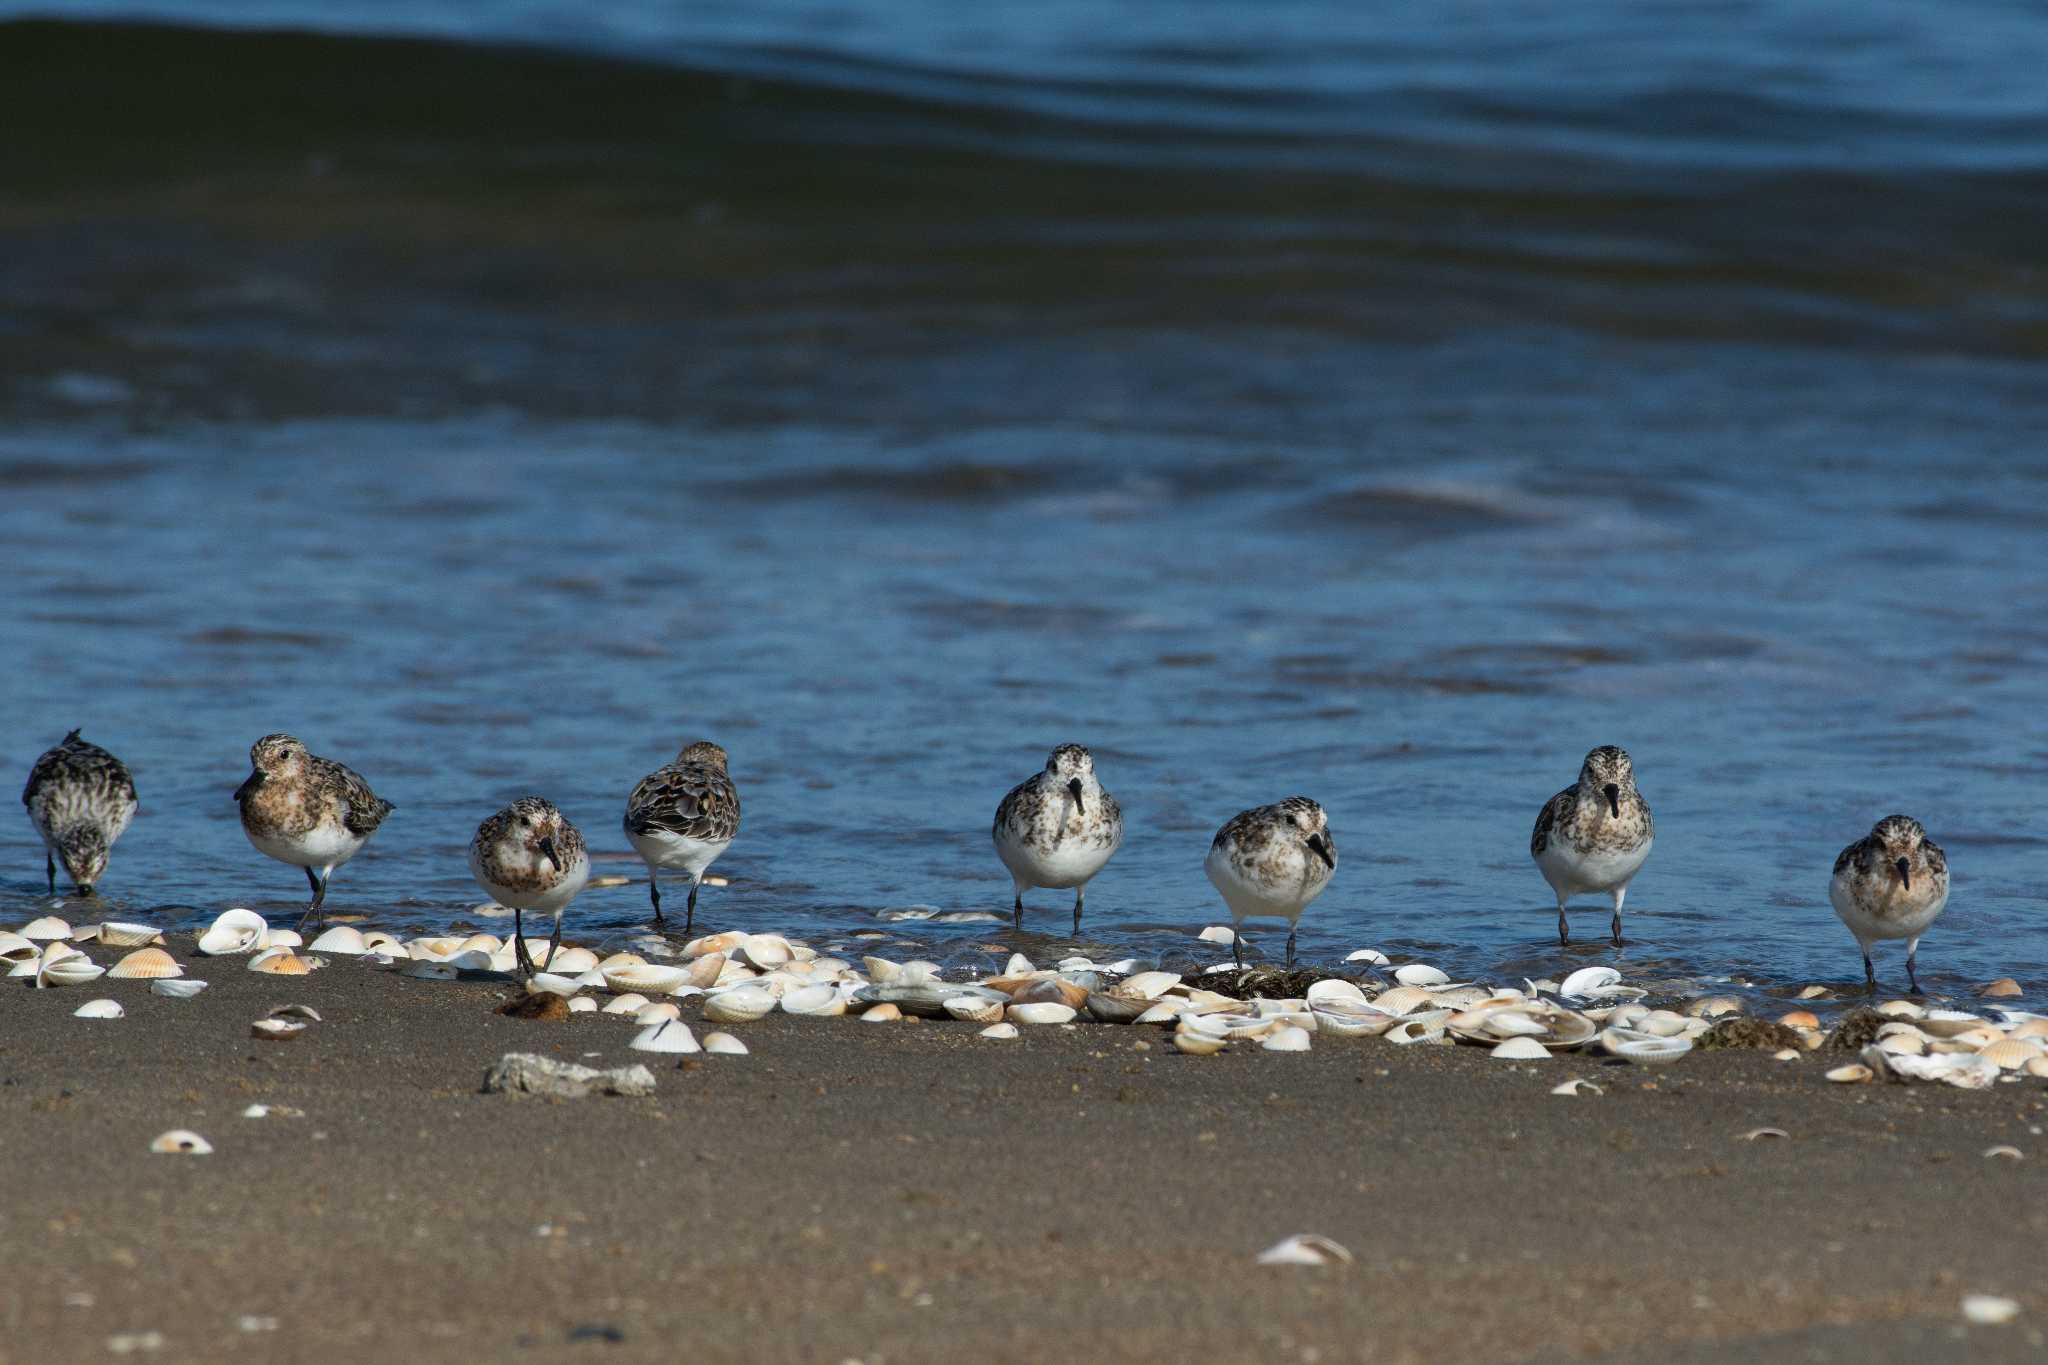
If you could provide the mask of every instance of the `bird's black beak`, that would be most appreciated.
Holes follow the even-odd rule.
[[[233,799],[239,803],[247,799],[254,791],[260,787],[265,779],[265,774],[260,770],[254,770],[249,776],[234,792]]]
[[[1324,836],[1320,833],[1309,835],[1306,841],[1309,848],[1323,860],[1330,868],[1334,870],[1334,857]]]
[[[1910,890],[1911,886],[1910,877],[1910,862],[1908,858],[1901,857],[1893,864],[1906,890]]]
[[[1604,786],[1602,790],[1608,801],[1611,815],[1618,817],[1618,803],[1619,789],[1618,784],[1610,783]]]
[[[562,867],[555,843],[552,836],[543,836],[538,842],[538,848],[543,857],[547,859],[551,866],[558,870]]]
[[[1084,789],[1080,778],[1073,778],[1068,784],[1068,789],[1074,799],[1077,809],[1085,813]]]

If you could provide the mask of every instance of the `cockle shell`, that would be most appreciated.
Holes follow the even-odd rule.
[[[1005,1022],[1000,1022],[979,1030],[978,1036],[998,1040],[1014,1039],[1020,1037],[1020,1031],[1015,1024]]]
[[[957,996],[946,999],[943,1003],[944,1010],[952,1018],[972,1023],[989,1024],[1003,1019],[1006,1006],[981,996]]]
[[[255,912],[241,908],[232,908],[218,916],[209,927],[198,934],[197,948],[204,955],[230,955],[255,951],[263,946],[270,932],[267,922]]]
[[[728,968],[737,966],[723,953],[713,953],[704,955],[689,962],[686,967],[688,984],[701,988],[708,988],[720,982],[725,976]]]
[[[1976,1055],[2005,1071],[2016,1071],[2024,1069],[2028,1063],[2044,1055],[2044,1049],[2030,1040],[2010,1038],[2003,1038],[1982,1048]]]
[[[573,978],[549,971],[542,971],[534,974],[526,983],[528,994],[555,994],[567,998],[575,995],[580,988]]]
[[[28,922],[19,931],[20,935],[29,940],[41,942],[70,940],[73,933],[72,927],[66,920],[56,916],[43,916]]]
[[[1182,982],[1180,974],[1161,971],[1147,971],[1134,974],[1110,987],[1105,993],[1120,998],[1143,1000],[1154,1000]]]
[[[1344,960],[1348,962],[1353,961],[1361,961],[1380,966],[1390,965],[1390,959],[1381,951],[1371,948],[1361,948],[1348,954]]]
[[[163,944],[164,940],[162,931],[153,926],[133,923],[106,922],[97,926],[96,937],[101,944],[113,947],[138,947]]]
[[[1401,1045],[1436,1044],[1447,1041],[1446,1025],[1453,1011],[1440,1009],[1404,1017],[1382,1035],[1391,1042]]]
[[[779,1002],[783,1012],[795,1015],[825,1017],[843,1016],[847,1009],[847,998],[837,986],[823,983],[799,987],[785,992]]]
[[[161,979],[152,981],[150,989],[152,994],[169,998],[188,999],[197,995],[207,987],[208,983],[202,980],[188,979]]]
[[[1550,1052],[1541,1042],[1529,1037],[1512,1037],[1493,1047],[1490,1053],[1492,1057],[1507,1060],[1549,1060]]]
[[[1306,1003],[1311,1007],[1339,1004],[1350,1006],[1360,1006],[1367,1003],[1365,993],[1356,983],[1338,978],[1329,978],[1312,983],[1305,992]]]
[[[1925,1007],[1915,1002],[1906,1000],[1892,1000],[1878,1004],[1875,1008],[1878,1013],[1891,1017],[1909,1019],[1920,1019],[1926,1017],[1927,1011]]]
[[[1396,1017],[1378,1010],[1370,1005],[1351,1007],[1334,1005],[1318,1008],[1314,1011],[1319,1031],[1340,1036],[1375,1036],[1383,1033],[1397,1022]]]
[[[1370,1001],[1375,1008],[1392,1015],[1405,1016],[1429,1004],[1430,1000],[1429,993],[1420,987],[1410,986],[1399,986],[1381,993]]]
[[[1825,1073],[1825,1080],[1835,1083],[1862,1083],[1874,1079],[1875,1073],[1870,1067],[1859,1063],[1855,1063],[1833,1068]]]
[[[1281,1025],[1268,1033],[1260,1043],[1263,1050],[1282,1052],[1305,1052],[1311,1049],[1311,1035],[1307,1030],[1291,1025]]]
[[[160,1135],[151,1142],[150,1149],[153,1153],[203,1155],[212,1153],[213,1147],[205,1138],[189,1130],[171,1130]]]
[[[1393,976],[1402,985],[1433,989],[1449,986],[1450,980],[1448,975],[1434,966],[1418,963],[1410,963],[1394,969]]]
[[[757,934],[746,937],[733,951],[732,955],[758,970],[771,971],[791,961],[791,948],[788,941],[779,935]]]
[[[1797,1010],[1781,1015],[1777,1021],[1785,1026],[1803,1029],[1817,1029],[1821,1026],[1818,1017],[1809,1011]]]
[[[558,948],[550,967],[552,971],[571,976],[579,976],[597,968],[596,954],[587,948],[576,946]]]
[[[602,1012],[608,1014],[619,1014],[630,1015],[635,1014],[649,1003],[645,996],[629,992],[618,996],[602,1007]]]
[[[161,948],[145,947],[129,953],[108,969],[108,976],[117,979],[152,979],[173,978],[183,976],[183,968],[168,952]]]
[[[1897,1033],[1878,1037],[1873,1045],[1878,1049],[1892,1055],[1912,1055],[1916,1056],[1925,1054],[1927,1047],[1925,1039],[1917,1033]]]
[[[1236,941],[1237,935],[1233,927],[1220,925],[1205,926],[1196,936],[1200,941],[1227,945]]]
[[[404,944],[394,935],[384,930],[372,930],[364,933],[363,937],[367,952],[400,955],[404,954]]]
[[[703,1051],[710,1054],[733,1055],[747,1055],[749,1050],[743,1042],[729,1033],[721,1032],[710,1032],[702,1040]]]
[[[1646,1065],[1659,1065],[1674,1062],[1694,1049],[1689,1039],[1660,1036],[1634,1030],[1611,1027],[1599,1034],[1599,1041],[1606,1052],[1634,1063]]]
[[[656,1024],[664,1020],[679,1020],[681,1016],[681,1008],[671,1000],[644,1004],[634,1015],[634,1021],[643,1026]]]
[[[263,1040],[279,1042],[292,1040],[305,1031],[309,1024],[302,1020],[275,1018],[268,1018],[252,1022],[250,1030],[253,1037]]]
[[[873,1005],[859,1016],[860,1022],[877,1023],[898,1021],[904,1016],[897,1005],[885,1002]]]
[[[1929,1010],[1919,1021],[1921,1030],[1932,1037],[1943,1038],[1956,1036],[1983,1026],[1986,1021],[1978,1016],[1964,1012],[1947,1010]]]
[[[41,953],[37,943],[16,932],[10,931],[0,931],[0,960],[15,963],[34,960]]]
[[[1064,1024],[1075,1018],[1077,1011],[1070,1005],[1054,1002],[1030,1002],[1009,1005],[1007,1011],[1009,1021],[1029,1025]]]
[[[103,976],[105,969],[92,963],[81,954],[69,952],[62,956],[53,957],[47,954],[40,960],[35,976],[35,985],[40,988],[62,987],[84,984]]]
[[[620,993],[634,992],[667,995],[690,982],[690,969],[680,966],[662,966],[642,962],[601,971],[607,988]]]
[[[697,938],[686,943],[681,951],[684,959],[693,959],[715,953],[728,954],[745,942],[749,936],[743,931],[733,930]]]
[[[568,1007],[572,1013],[595,1012],[599,1009],[597,1000],[587,996],[579,995],[568,1000]]]
[[[715,1022],[726,1023],[750,1022],[761,1018],[776,1008],[777,999],[771,991],[751,984],[722,991],[705,997],[703,1008],[704,1017]]]
[[[73,1012],[75,1017],[86,1018],[117,1019],[124,1017],[125,1012],[120,1003],[112,999],[103,998],[86,1002]]]
[[[678,1020],[663,1020],[644,1028],[633,1037],[628,1046],[635,1050],[662,1053],[695,1053],[701,1050],[700,1045],[688,1027]]]
[[[349,925],[335,925],[322,933],[309,945],[311,949],[343,955],[353,956],[366,954],[369,950],[368,944],[361,932]]]
[[[303,937],[295,930],[281,929],[272,929],[267,933],[264,943],[265,947],[289,947],[296,948],[304,945]]]
[[[249,971],[280,975],[306,975],[312,970],[313,960],[297,955],[289,946],[284,948],[266,949],[252,957],[247,966]]]
[[[1212,1055],[1225,1049],[1230,1041],[1225,1037],[1205,1032],[1176,1032],[1173,1036],[1174,1047],[1186,1054],[1200,1056]]]

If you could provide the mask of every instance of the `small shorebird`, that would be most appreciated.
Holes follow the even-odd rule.
[[[590,865],[583,836],[551,802],[528,795],[480,823],[468,852],[469,866],[476,881],[497,903],[512,907],[515,913],[515,956],[523,975],[531,978],[534,968],[523,931],[523,910],[530,909],[553,915],[552,935],[542,971],[551,963],[560,942],[563,912],[589,879]]]
[[[1098,873],[1121,844],[1124,829],[1119,805],[1096,778],[1091,754],[1083,745],[1063,744],[1052,751],[1043,769],[1007,793],[996,808],[992,834],[997,853],[1012,876],[1014,888],[1013,925],[1021,930],[1024,891],[1031,888],[1076,889],[1072,926],[1079,935],[1086,884]]]
[[[629,794],[624,821],[625,834],[647,864],[655,923],[663,922],[657,872],[663,867],[681,869],[691,877],[684,932],[692,928],[698,891],[707,868],[731,845],[738,831],[741,808],[737,790],[728,773],[728,755],[720,745],[702,739],[683,748],[675,760],[642,779]]]
[[[1248,917],[1278,917],[1288,919],[1287,966],[1293,966],[1296,928],[1301,912],[1327,887],[1336,867],[1337,851],[1324,810],[1312,799],[1296,796],[1271,805],[1246,810],[1227,822],[1215,836],[1205,861],[1205,872],[1226,901],[1237,927]],[[1233,958],[1241,965],[1240,933],[1233,935]]]
[[[1873,940],[1907,939],[1906,965],[1913,991],[1920,992],[1915,969],[1918,940],[1942,912],[1949,896],[1950,881],[1944,850],[1930,839],[1917,819],[1893,814],[1877,822],[1868,835],[1845,848],[1834,863],[1829,893],[1834,910],[1860,943],[1868,988],[1874,993],[1877,984],[1871,954]]]
[[[1554,795],[1539,812],[1531,839],[1531,855],[1557,898],[1560,944],[1570,942],[1564,906],[1571,897],[1583,893],[1605,893],[1612,898],[1612,944],[1622,945],[1622,908],[1628,886],[1649,855],[1655,830],[1649,807],[1634,783],[1632,761],[1624,749],[1610,745],[1592,749],[1585,758],[1576,784]]]
[[[259,738],[250,749],[252,772],[234,793],[245,833],[255,849],[276,860],[304,868],[313,896],[298,928],[302,936],[320,921],[328,880],[334,869],[352,859],[395,807],[374,793],[361,776],[343,764],[310,753],[301,741],[279,732]]]
[[[56,746],[43,753],[34,764],[22,794],[23,803],[46,848],[46,871],[52,896],[56,892],[55,865],[59,858],[80,894],[90,895],[106,869],[112,845],[128,827],[139,804],[135,787],[127,767],[111,753],[80,738],[80,730],[74,729]]]

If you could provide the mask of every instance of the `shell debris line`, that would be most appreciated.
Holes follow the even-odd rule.
[[[634,1023],[628,1046],[645,1052],[747,1054],[745,1042],[720,1028],[699,1041],[689,1022],[742,1026],[772,1014],[886,1024],[908,1017],[954,1023],[997,1041],[1037,1028],[1057,1031],[1110,1026],[1166,1028],[1173,1052],[1189,1057],[1310,1051],[1357,1041],[1395,1046],[1470,1047],[1540,1076],[1544,1060],[1569,1053],[1642,1068],[1677,1064],[1697,1050],[1754,1049],[1795,1067],[1811,1059],[1815,1084],[1932,1083],[1978,1089],[2048,1076],[2048,1015],[1992,1003],[1968,1011],[1914,998],[1836,1005],[1826,987],[1807,987],[1796,998],[1838,1014],[1831,1027],[1809,1006],[1750,1016],[1742,997],[1724,992],[1660,998],[1604,964],[1514,985],[1458,980],[1430,962],[1395,963],[1377,948],[1355,949],[1339,965],[1357,976],[1217,965],[1187,973],[1156,969],[1130,958],[1103,962],[1072,955],[1047,966],[991,949],[981,970],[861,954],[855,944],[881,936],[867,930],[821,948],[785,934],[729,930],[682,942],[639,931],[612,953],[566,942],[505,1011],[559,1024],[583,1015]],[[0,934],[0,966],[42,988],[138,980],[163,997],[190,998],[206,983],[187,978],[169,943],[190,944],[200,957],[242,957],[250,970],[292,977],[341,961],[418,980],[519,983],[519,943],[495,933],[400,934],[335,924],[310,943],[237,906],[187,936],[143,924],[73,925],[49,915]],[[301,1035],[307,1018],[278,1013],[251,1026],[254,1037],[280,1042]],[[1555,1095],[1600,1095],[1600,1086],[1576,1078],[1542,1082]],[[105,1002],[93,1001],[81,1017],[118,1018]],[[119,952],[107,966],[92,960],[81,945]],[[525,946],[535,961],[546,956],[546,940],[529,937]],[[2004,998],[1990,991],[1969,1003]]]

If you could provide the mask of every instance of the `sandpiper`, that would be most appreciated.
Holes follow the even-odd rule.
[[[1233,958],[1241,965],[1241,922],[1252,916],[1285,918],[1291,924],[1285,955],[1290,968],[1294,961],[1297,922],[1304,909],[1326,888],[1334,873],[1338,854],[1323,807],[1309,798],[1296,796],[1240,813],[1218,830],[1205,860],[1205,872],[1226,901],[1239,932],[1233,935]]]
[[[1539,810],[1531,840],[1531,855],[1557,898],[1559,943],[1570,942],[1565,910],[1567,900],[1581,893],[1608,894],[1612,900],[1612,944],[1622,945],[1622,909],[1628,885],[1650,854],[1655,829],[1648,805],[1635,785],[1631,757],[1620,747],[1607,745],[1588,752],[1575,785],[1557,793]]]
[[[707,868],[731,845],[738,831],[741,807],[737,791],[728,771],[728,754],[722,747],[705,739],[684,746],[674,761],[643,778],[629,794],[624,821],[625,834],[647,864],[655,923],[663,922],[657,872],[663,867],[681,869],[691,877],[684,932],[692,928],[698,891]]]
[[[328,880],[334,869],[352,859],[395,807],[374,793],[362,776],[341,763],[309,753],[304,744],[289,734],[275,733],[257,740],[250,749],[252,772],[234,793],[245,834],[258,852],[304,869],[313,894],[298,929],[304,936],[320,921]]]
[[[113,844],[127,828],[138,806],[136,789],[127,767],[111,753],[80,738],[80,730],[72,729],[59,744],[43,753],[33,766],[21,798],[46,847],[46,874],[52,896],[56,891],[56,860],[61,859],[79,894],[90,895],[105,871]]]
[[[546,970],[559,946],[563,912],[589,879],[590,865],[583,836],[552,803],[540,797],[528,795],[480,823],[468,852],[469,865],[476,882],[498,903],[515,909],[515,957],[524,976],[531,978],[534,968],[523,930],[523,910],[531,909],[554,916],[547,956],[540,969]]]
[[[1079,934],[1086,885],[1115,853],[1124,835],[1120,806],[1097,779],[1089,750],[1077,744],[1063,744],[1052,750],[1043,769],[1008,792],[997,806],[992,830],[996,851],[1012,876],[1014,888],[1013,925],[1021,930],[1024,891],[1031,888],[1076,889],[1072,929]]]
[[[1874,993],[1877,984],[1871,954],[1871,943],[1885,939],[1906,939],[1908,980],[1916,993],[1920,991],[1915,968],[1918,940],[1945,908],[1951,883],[1943,849],[1929,838],[1917,819],[1893,814],[1877,822],[1868,835],[1845,848],[1835,861],[1829,892],[1834,910],[1860,943],[1868,988]]]

